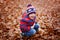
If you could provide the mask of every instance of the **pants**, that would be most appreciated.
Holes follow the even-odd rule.
[[[27,32],[22,33],[23,36],[29,36],[27,37],[34,35],[37,31],[39,27],[39,25],[35,24],[34,28],[31,28],[31,30]]]

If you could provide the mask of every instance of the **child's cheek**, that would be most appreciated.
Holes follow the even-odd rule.
[[[34,17],[29,18],[32,19],[34,19]]]

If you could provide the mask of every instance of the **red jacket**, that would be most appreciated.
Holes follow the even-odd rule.
[[[31,25],[32,27],[35,21],[35,19],[31,20],[25,12],[22,16],[22,19],[20,21],[20,28],[22,32],[26,32],[30,30],[31,29]]]

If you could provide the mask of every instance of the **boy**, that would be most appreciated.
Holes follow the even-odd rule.
[[[27,9],[26,12],[22,15],[22,19],[20,20],[20,29],[21,29],[22,33],[21,33],[23,36],[27,36],[28,37],[34,35],[38,31],[39,25],[37,24],[37,22],[35,22],[35,19],[36,19],[36,11],[34,7],[30,4],[27,6]],[[34,25],[34,28],[31,28]],[[34,24],[35,24],[35,25]]]

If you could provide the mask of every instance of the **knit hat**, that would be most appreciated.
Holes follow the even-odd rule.
[[[26,9],[27,14],[35,13],[36,15],[36,9],[30,4],[27,5],[27,11]]]

